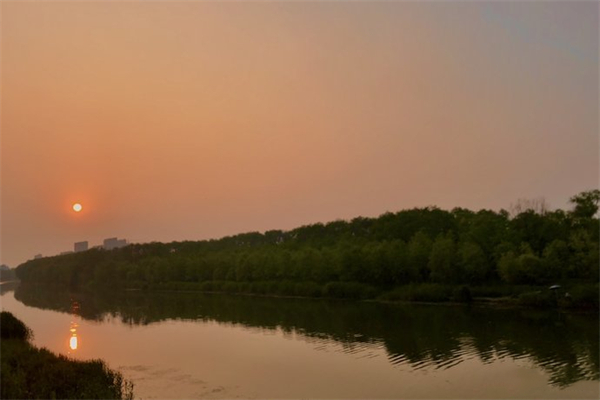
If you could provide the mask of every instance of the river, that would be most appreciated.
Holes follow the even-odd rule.
[[[100,358],[133,382],[136,398],[152,399],[211,398],[437,398],[536,398],[599,398],[599,335],[598,314],[573,314],[549,310],[509,309],[440,305],[404,305],[346,301],[271,298],[193,293],[98,292],[94,293],[75,293],[57,289],[12,285],[3,285],[0,305],[33,329],[35,345],[79,359]]]

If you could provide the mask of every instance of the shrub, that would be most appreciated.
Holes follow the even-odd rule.
[[[0,315],[0,323],[1,339],[18,339],[27,341],[32,337],[32,333],[30,329],[21,321],[17,319],[14,315],[8,312],[3,311]]]
[[[412,301],[435,302],[441,302],[448,301],[451,297],[452,292],[451,287],[439,284],[412,284],[404,286],[398,287],[391,292],[385,294],[382,298],[385,300]]]
[[[296,284],[296,288],[295,290],[297,295],[305,297],[321,297],[323,292],[322,287],[314,282],[301,282]]]
[[[465,303],[471,303],[473,299],[472,296],[470,289],[466,286],[462,286],[458,288],[457,288],[453,291],[453,295],[452,297],[454,301]]]
[[[563,297],[564,300],[561,300],[561,304],[564,304],[568,307],[587,308],[591,308],[598,309],[600,306],[599,295],[600,297],[599,288],[599,284],[593,285],[579,285],[574,287],[569,291],[570,297]]]
[[[60,355],[56,355],[45,349],[38,349],[24,339],[31,337],[31,331],[10,313],[1,312],[2,339],[0,343],[1,351],[1,372],[0,379],[2,398],[29,398],[48,399],[52,398],[67,399],[133,399],[133,385],[122,377],[120,373],[110,370],[101,360],[79,361]]]
[[[541,291],[528,292],[520,294],[517,301],[521,305],[535,307],[544,307],[555,306],[557,303],[556,298],[557,294],[549,290],[539,290]]]
[[[329,297],[352,299],[363,299],[374,298],[378,292],[371,286],[354,282],[331,282],[326,284],[324,290],[324,294]]]
[[[503,297],[508,296],[512,294],[512,286],[489,285],[487,286],[475,286],[470,288],[471,293],[473,297],[488,297],[492,298]]]

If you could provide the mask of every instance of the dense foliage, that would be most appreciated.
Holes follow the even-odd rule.
[[[2,398],[19,399],[129,399],[133,399],[132,384],[124,380],[120,373],[109,370],[101,360],[81,361],[73,360],[61,355],[56,355],[45,349],[39,349],[31,345],[28,341],[31,335],[29,328],[11,314],[7,312],[1,312],[1,369],[2,373],[0,377]]]
[[[446,211],[435,207],[419,208],[384,214],[377,218],[358,217],[350,221],[341,220],[304,226],[289,231],[273,230],[263,233],[251,232],[209,241],[136,244],[110,251],[94,249],[83,252],[28,261],[16,268],[20,280],[68,284],[73,287],[100,285],[146,288],[190,289],[312,296],[351,297],[369,297],[406,285],[449,285],[460,286],[582,284],[596,284],[599,278],[599,221],[597,216],[600,191],[594,190],[571,197],[573,207],[571,211],[525,209],[512,216],[506,211],[481,210],[477,212],[461,208]]]
[[[32,335],[31,331],[23,322],[19,320],[12,314],[8,312],[0,312],[0,330],[2,339],[16,339],[26,341],[31,339]]]

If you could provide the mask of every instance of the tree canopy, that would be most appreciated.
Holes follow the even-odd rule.
[[[349,221],[340,220],[303,226],[287,231],[248,232],[215,240],[136,244],[108,251],[100,249],[28,261],[17,268],[18,277],[24,281],[54,282],[72,286],[103,285],[130,287],[158,287],[166,283],[194,284],[203,290],[231,285],[255,292],[269,292],[274,284],[285,294],[348,296],[367,290],[385,291],[401,285],[435,283],[462,285],[502,284],[545,285],[571,280],[598,283],[599,223],[597,215],[600,190],[591,190],[572,197],[573,210],[536,211],[528,208],[513,216],[506,211],[453,209],[449,211],[434,207],[420,208],[385,213],[376,218],[357,217]]]

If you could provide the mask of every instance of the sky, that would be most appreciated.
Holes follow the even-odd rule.
[[[14,267],[40,253],[46,256],[73,249],[73,242],[87,240],[93,246],[112,236],[135,242],[199,240],[252,231],[293,228],[305,224],[381,214],[416,207],[507,209],[520,198],[544,198],[551,208],[569,209],[569,196],[599,187],[599,2],[542,2],[266,1],[228,2],[196,1],[1,1],[0,6],[0,66],[1,70],[0,137],[0,262]],[[70,206],[79,201],[84,209],[76,214]]]

